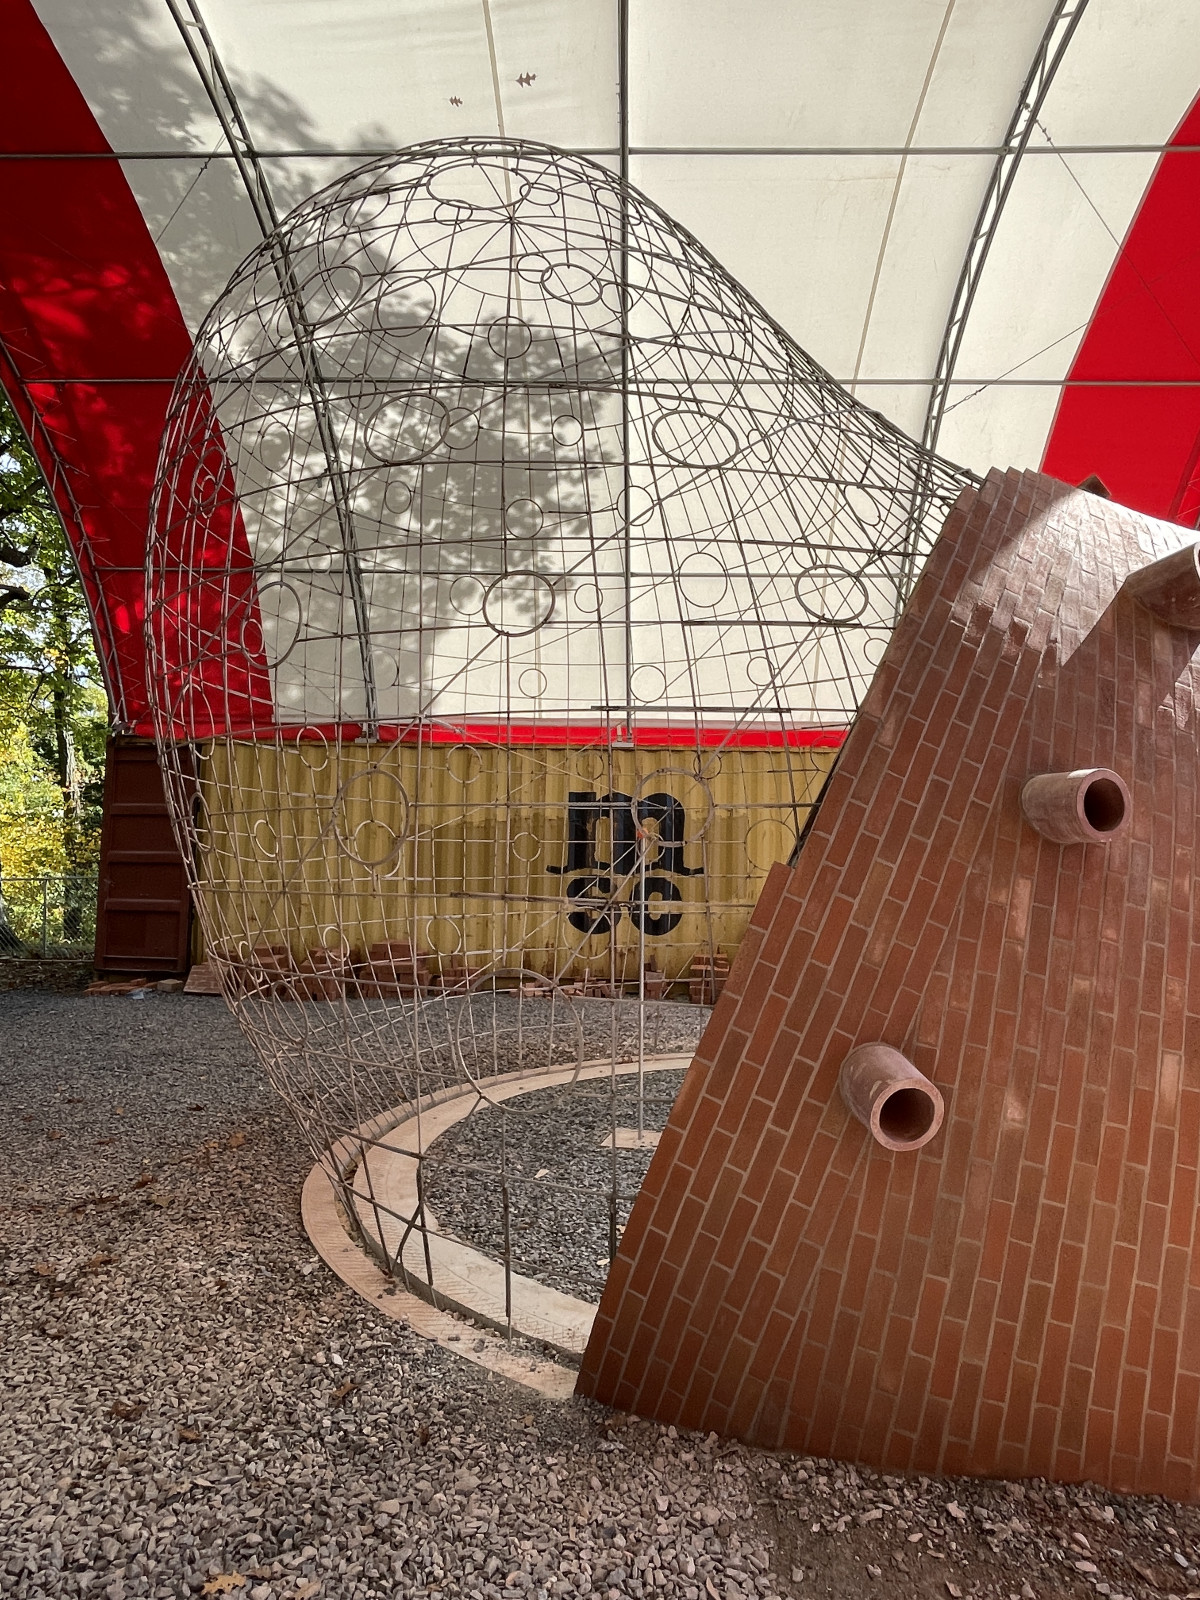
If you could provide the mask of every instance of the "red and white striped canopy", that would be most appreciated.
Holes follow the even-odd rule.
[[[166,403],[203,314],[273,220],[372,153],[457,134],[515,135],[594,155],[618,169],[700,238],[804,348],[869,406],[968,468],[1040,466],[1073,482],[1097,472],[1119,500],[1193,526],[1200,503],[1200,16],[1195,0],[766,0],[744,7],[713,0],[10,0],[5,9],[6,85],[0,104],[0,375],[31,434],[80,557],[119,725],[146,732],[143,567],[149,500]]]

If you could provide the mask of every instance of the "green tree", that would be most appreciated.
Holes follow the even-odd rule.
[[[0,875],[14,877],[32,873],[88,874],[98,859],[104,751],[107,729],[107,710],[86,601],[66,536],[40,471],[11,407],[0,397],[0,768]],[[84,913],[81,894],[67,897],[63,933],[68,942],[81,936]],[[0,947],[12,948],[14,938],[0,929]]]

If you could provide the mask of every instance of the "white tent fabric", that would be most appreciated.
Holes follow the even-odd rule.
[[[919,438],[953,292],[995,161],[1043,34],[1062,8],[1043,0],[761,0],[749,7],[718,0],[629,0],[627,24],[629,177],[692,230],[816,359],[869,403]],[[285,211],[370,152],[446,135],[508,133],[617,159],[620,143],[618,0],[207,0],[189,10],[158,0],[120,7],[128,38],[97,49],[97,8],[83,0],[37,0],[37,10],[112,145],[118,152],[192,329],[258,235],[252,209],[183,36],[216,53],[229,76],[278,210]],[[1076,0],[1082,14],[1044,103],[997,228],[960,352],[939,449],[971,468],[1039,464],[1064,378],[1163,146],[1188,110],[1200,81],[1200,32],[1194,0]]]
[[[49,476],[83,568],[119,726],[147,728],[141,567],[158,441],[170,391],[205,312],[280,216],[370,158],[431,139],[524,137],[592,157],[618,171],[694,234],[804,350],[863,403],[963,468],[1041,467],[1076,482],[1095,472],[1129,505],[1190,524],[1200,513],[1200,219],[1200,28],[1194,0],[657,0],[13,0],[6,14],[11,93],[0,107],[0,152],[8,202],[0,213],[0,372]]]

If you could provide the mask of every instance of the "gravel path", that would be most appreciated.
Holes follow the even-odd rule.
[[[235,1595],[260,1600],[348,1600],[407,1595],[542,1600],[554,1594],[735,1600],[750,1596],[916,1597],[1122,1595],[1151,1600],[1200,1588],[1200,1512],[1079,1489],[890,1478],[799,1457],[772,1457],[573,1404],[546,1403],[379,1318],[318,1262],[300,1228],[297,1199],[309,1156],[264,1086],[219,1001],[166,997],[141,1002],[21,993],[0,996],[0,1175],[0,1594],[25,1597]]]

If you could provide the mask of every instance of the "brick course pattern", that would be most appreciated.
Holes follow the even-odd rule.
[[[1200,1261],[1195,1252],[1200,1150],[1200,943],[1197,939],[1198,636],[1156,619],[1121,588],[1128,575],[1181,544],[1181,531],[1035,474],[1006,472],[961,496],[888,649],[794,868],[774,868],[622,1238],[583,1364],[578,1391],[664,1422],[893,1469],[1094,1481],[1115,1489],[1200,1499]],[[900,1050],[945,1096],[943,1128],[918,1152],[888,1153],[847,1110],[837,1090],[839,1067],[853,1046],[879,1040]],[[1023,821],[1019,791],[1031,774],[1106,766],[1123,776],[1132,797],[1132,825],[1106,845],[1056,845]]]

